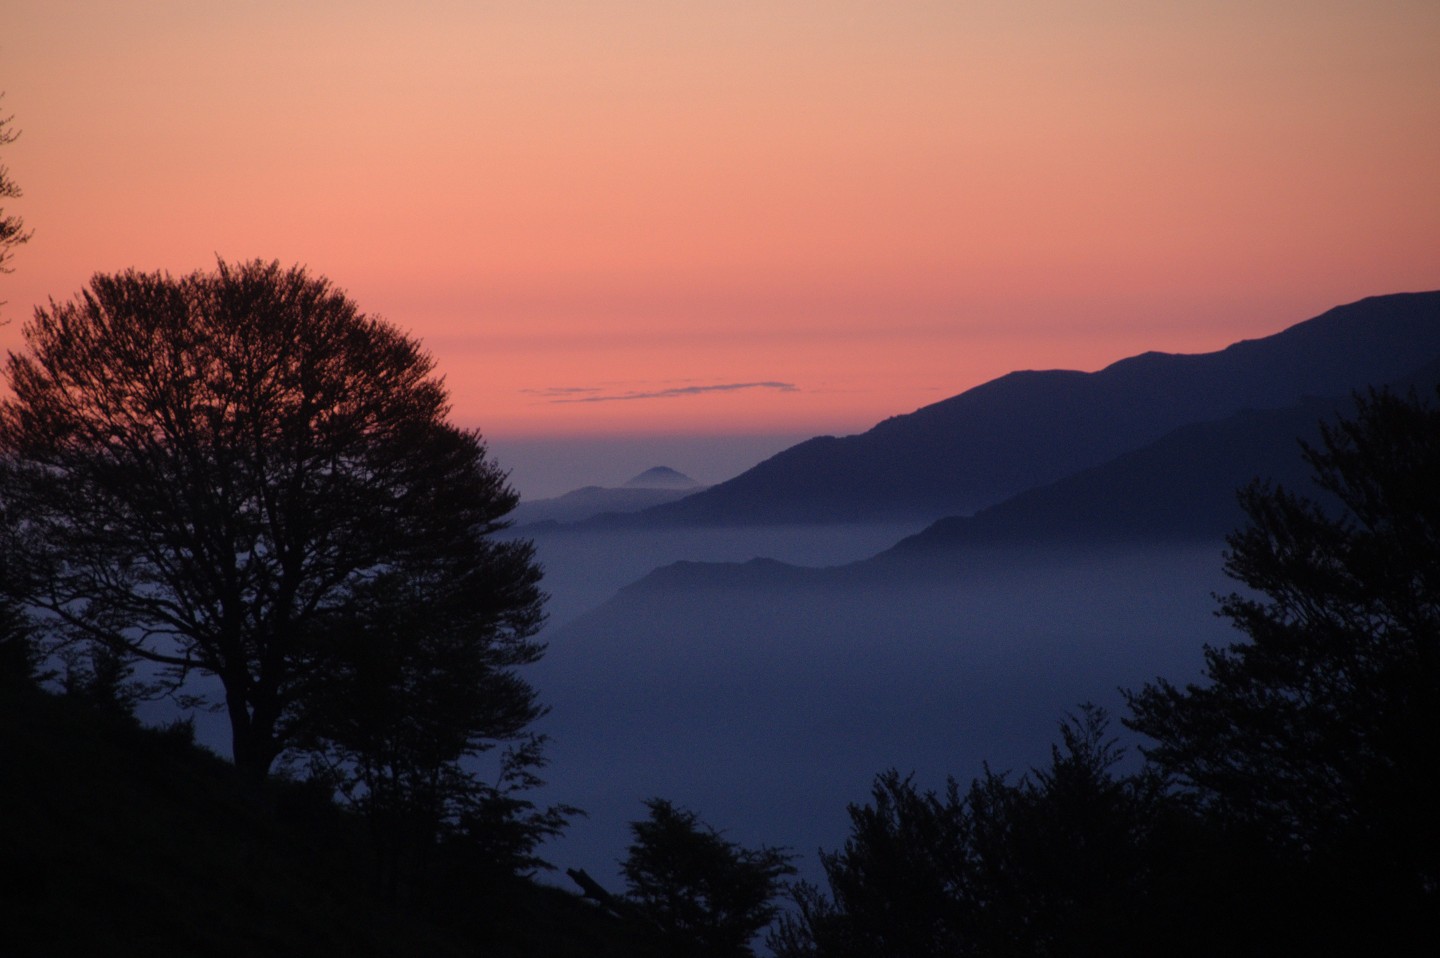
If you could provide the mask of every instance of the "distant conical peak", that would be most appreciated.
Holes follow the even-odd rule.
[[[625,487],[662,488],[686,488],[695,487],[699,485],[694,479],[674,469],[664,466],[657,466],[646,470],[625,483]]]

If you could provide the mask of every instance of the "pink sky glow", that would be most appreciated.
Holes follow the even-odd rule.
[[[8,0],[0,14],[0,91],[23,136],[0,156],[25,195],[5,205],[35,230],[0,283],[7,318],[0,348],[18,348],[20,323],[38,303],[75,296],[95,271],[208,269],[216,257],[303,263],[425,342],[448,377],[458,421],[500,437],[853,433],[1016,368],[1095,368],[1146,348],[1192,353],[1263,335],[1363,295],[1440,287],[1440,4],[1430,0],[903,2],[378,2]]]

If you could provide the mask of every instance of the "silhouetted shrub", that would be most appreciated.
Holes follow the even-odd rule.
[[[752,954],[749,941],[774,919],[783,877],[794,873],[789,854],[775,848],[748,849],[726,839],[691,812],[660,798],[646,801],[650,817],[630,824],[634,839],[621,866],[627,881],[627,894],[637,914],[654,925],[669,953],[678,955],[744,958]]]
[[[1053,749],[1050,767],[1034,770],[1014,783],[988,769],[963,792],[952,778],[942,794],[922,789],[892,770],[876,778],[871,804],[850,806],[851,834],[842,850],[822,855],[828,890],[802,884],[795,891],[796,912],[783,918],[770,944],[782,958],[887,956],[1040,955],[1119,955],[1152,953],[1146,912],[1155,853],[1152,837],[1164,813],[1162,783],[1146,773],[1118,777],[1113,770],[1124,753],[1108,735],[1105,712],[1088,706],[1061,727],[1062,743]]]

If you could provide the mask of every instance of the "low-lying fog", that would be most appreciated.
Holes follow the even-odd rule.
[[[588,813],[541,853],[559,869],[549,879],[566,887],[565,867],[583,867],[608,887],[621,888],[617,865],[629,842],[627,824],[644,815],[643,800],[657,795],[691,808],[736,842],[791,846],[804,877],[819,878],[816,848],[837,849],[848,834],[846,803],[866,801],[874,775],[891,766],[941,787],[948,773],[967,784],[987,760],[995,770],[1022,770],[1045,760],[1063,715],[1087,699],[1121,713],[1119,690],[1161,675],[1181,682],[1198,674],[1202,645],[1233,642],[1236,633],[1214,615],[1213,593],[1233,587],[1220,571],[1220,544],[1072,553],[975,555],[929,580],[853,578],[841,582],[629,590],[611,602],[618,589],[675,560],[743,561],[759,555],[812,566],[838,564],[881,552],[914,527],[851,526],[702,530],[554,532],[535,537],[551,597],[547,655],[525,674],[552,710],[538,728],[551,738],[540,801],[576,804]],[[197,715],[197,738],[222,754],[229,754],[228,728],[221,713]],[[154,703],[141,712],[154,722],[174,716],[173,705]]]
[[[868,558],[921,529],[925,522],[903,524],[886,523],[820,526],[749,527],[704,529],[682,528],[599,530],[581,525],[515,529],[515,534],[535,542],[537,558],[544,570],[543,588],[548,594],[546,636],[609,599],[615,592],[657,568],[681,560],[739,563],[760,556],[804,566],[831,566]]]
[[[939,787],[948,773],[967,783],[987,760],[995,770],[1023,769],[1046,760],[1060,720],[1084,700],[1122,712],[1121,687],[1135,687],[1158,675],[1182,681],[1198,674],[1202,644],[1233,641],[1230,626],[1214,616],[1213,592],[1232,588],[1220,571],[1220,544],[1083,554],[987,554],[969,559],[961,571],[935,581],[851,580],[839,585],[690,587],[679,590],[632,590],[598,610],[575,617],[657,563],[656,556],[745,560],[756,555],[826,562],[872,553],[898,539],[880,528],[592,534],[537,540],[555,610],[547,657],[528,674],[553,712],[541,724],[551,740],[544,800],[574,803],[590,813],[544,852],[560,869],[583,866],[606,885],[619,885],[616,866],[628,843],[627,822],[643,816],[642,800],[657,795],[690,807],[736,842],[792,846],[804,876],[818,877],[817,848],[835,849],[847,835],[846,803],[866,800],[875,774],[892,766]]]

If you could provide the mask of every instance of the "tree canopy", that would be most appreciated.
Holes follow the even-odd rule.
[[[448,642],[467,649],[464,675],[504,689],[505,707],[466,716],[466,736],[509,736],[534,712],[533,693],[511,670],[542,652],[532,638],[542,619],[538,570],[530,543],[495,539],[517,499],[477,433],[449,425],[447,395],[431,359],[411,337],[360,310],[328,281],[273,262],[220,263],[213,272],[98,274],[78,297],[41,308],[23,328],[27,351],[11,355],[5,369],[14,396],[0,405],[0,440],[18,569],[16,586],[43,614],[38,621],[53,643],[95,643],[148,663],[150,681],[160,690],[181,690],[194,671],[216,676],[223,687],[236,765],[263,777],[279,754],[319,723],[325,682],[363,670],[350,653],[374,654],[374,636],[345,630],[383,606],[397,623],[425,608]]]
[[[821,854],[827,890],[802,883],[795,888],[796,911],[784,916],[770,943],[781,958],[841,958],[1016,955],[1122,955],[1155,953],[1156,908],[1148,884],[1162,865],[1158,835],[1163,819],[1159,781],[1150,775],[1116,775],[1123,752],[1108,732],[1108,718],[1102,709],[1087,706],[1061,726],[1062,744],[1052,748],[1051,765],[1013,780],[988,768],[964,790],[952,778],[942,793],[926,790],[893,770],[876,777],[870,803],[850,805],[851,834],[841,850]]]
[[[776,916],[775,899],[780,891],[782,878],[793,873],[789,854],[774,848],[747,849],[731,841],[700,821],[697,815],[660,798],[646,801],[650,817],[630,824],[634,840],[622,865],[630,898],[642,916],[655,925],[672,954],[737,958],[752,955],[749,941]]]
[[[1131,696],[1129,726],[1154,740],[1147,757],[1190,791],[1217,820],[1261,836],[1283,854],[1299,855],[1320,884],[1413,915],[1434,910],[1440,882],[1440,823],[1434,814],[1433,787],[1440,772],[1440,408],[1411,395],[1373,392],[1356,398],[1356,415],[1323,428],[1321,445],[1304,449],[1321,498],[1257,482],[1240,495],[1249,524],[1229,537],[1225,571],[1250,590],[1223,598],[1220,610],[1248,640],[1205,652],[1205,681],[1181,688],[1161,679]]]

